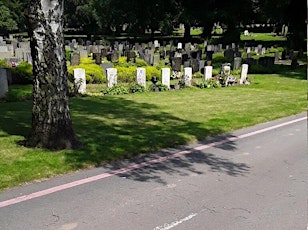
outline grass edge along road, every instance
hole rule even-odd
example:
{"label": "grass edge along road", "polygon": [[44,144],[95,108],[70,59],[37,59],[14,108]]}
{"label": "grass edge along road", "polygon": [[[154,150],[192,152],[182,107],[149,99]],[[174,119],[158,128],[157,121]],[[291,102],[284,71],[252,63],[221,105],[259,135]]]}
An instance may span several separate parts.
{"label": "grass edge along road", "polygon": [[254,80],[250,86],[241,86],[213,89],[200,89],[194,88],[168,92],[132,94],[117,96],[72,98],[70,104],[75,132],[80,140],[84,143],[85,147],[78,151],[66,150],[55,152],[39,149],[32,149],[19,146],[15,142],[25,139],[29,131],[31,119],[31,101],[0,103],[0,190],[19,185],[23,183],[40,180],[84,168],[99,166],[106,162],[129,157],[142,153],[149,153],[167,147],[172,147],[204,139],[208,137],[287,116],[297,114],[307,109],[307,83],[304,72],[300,75],[289,75],[254,75],[249,77]]}

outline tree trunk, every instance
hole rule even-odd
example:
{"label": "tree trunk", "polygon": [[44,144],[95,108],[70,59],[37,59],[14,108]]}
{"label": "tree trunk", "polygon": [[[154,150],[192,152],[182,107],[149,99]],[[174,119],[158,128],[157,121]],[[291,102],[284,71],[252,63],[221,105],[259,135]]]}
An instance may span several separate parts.
{"label": "tree trunk", "polygon": [[63,0],[32,0],[28,7],[28,27],[30,38],[31,52],[33,63],[33,77],[34,75],[33,87],[32,129],[26,142],[27,146],[45,148],[55,150],[80,147],[80,143],[76,139],[72,126],[69,108],[69,104],[67,78],[67,71],[64,46],[63,27]]}

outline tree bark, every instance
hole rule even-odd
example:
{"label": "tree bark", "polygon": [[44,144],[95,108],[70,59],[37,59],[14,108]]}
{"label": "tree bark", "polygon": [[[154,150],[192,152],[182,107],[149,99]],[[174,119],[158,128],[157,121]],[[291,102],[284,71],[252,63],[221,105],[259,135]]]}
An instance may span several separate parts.
{"label": "tree bark", "polygon": [[32,128],[25,145],[32,147],[38,147],[56,150],[71,148],[79,148],[81,143],[77,141],[72,126],[69,107],[68,89],[67,80],[67,71],[64,46],[63,27],[63,0],[32,0],[28,7],[28,27],[30,38],[31,53],[33,62],[33,77],[34,75],[33,87]]}

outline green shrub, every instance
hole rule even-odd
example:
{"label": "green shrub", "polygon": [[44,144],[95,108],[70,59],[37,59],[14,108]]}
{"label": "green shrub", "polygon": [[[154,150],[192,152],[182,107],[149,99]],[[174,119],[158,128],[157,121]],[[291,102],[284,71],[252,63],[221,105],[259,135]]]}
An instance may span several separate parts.
{"label": "green shrub", "polygon": [[146,60],[145,62],[144,60],[140,58],[136,58],[136,63],[134,64],[138,67],[143,67],[147,66]]}
{"label": "green shrub", "polygon": [[69,66],[68,69],[69,80],[72,82],[73,82],[74,77],[74,69],[78,68],[82,68],[85,69],[86,75],[86,79],[87,83],[91,83],[95,84],[104,83],[106,82],[106,77],[103,70],[99,65],[95,64],[95,61],[90,58],[82,58],[81,61],[80,65],[76,66]]}
{"label": "green shrub", "polygon": [[161,74],[161,70],[158,68],[154,66],[147,66],[145,67],[146,69],[146,77],[147,81],[150,81],[153,76],[155,76],[159,78],[160,80],[162,76]]}
{"label": "green shrub", "polygon": [[32,65],[26,62],[21,62],[15,67],[11,68],[12,75],[12,79],[14,84],[32,84],[33,80],[32,67]]}
{"label": "green shrub", "polygon": [[0,68],[9,68],[10,66],[10,65],[5,59],[1,59],[0,62]]}
{"label": "green shrub", "polygon": [[169,89],[167,86],[160,83],[155,84],[157,85],[151,84],[148,89],[148,90],[152,92],[161,91],[168,91]]}
{"label": "green shrub", "polygon": [[231,61],[227,58],[223,56],[215,56],[217,57],[213,57],[213,63],[226,63]]}
{"label": "green shrub", "polygon": [[136,71],[137,67],[136,66],[132,66],[126,67],[118,66],[117,68],[116,66],[118,77],[118,82],[125,83],[134,82],[136,78]]}
{"label": "green shrub", "polygon": [[147,91],[145,90],[147,89],[143,86],[139,84],[134,83],[135,84],[131,84],[129,87],[129,92],[132,93],[139,93]]}
{"label": "green shrub", "polygon": [[212,72],[212,76],[216,76],[219,75],[220,71],[220,69],[213,69]]}
{"label": "green shrub", "polygon": [[115,95],[128,94],[129,92],[129,87],[117,85],[109,88],[104,88],[102,91],[103,94],[106,95]]}

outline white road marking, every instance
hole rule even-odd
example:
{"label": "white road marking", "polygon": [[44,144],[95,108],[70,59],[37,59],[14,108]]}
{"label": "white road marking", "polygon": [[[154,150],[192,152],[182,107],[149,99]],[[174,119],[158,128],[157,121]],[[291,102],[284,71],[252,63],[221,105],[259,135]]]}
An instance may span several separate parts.
{"label": "white road marking", "polygon": [[163,225],[155,227],[153,230],[168,230],[173,228],[180,224],[181,224],[195,217],[196,215],[197,217],[197,213],[193,213],[188,216],[179,220],[169,223],[166,223]]}

